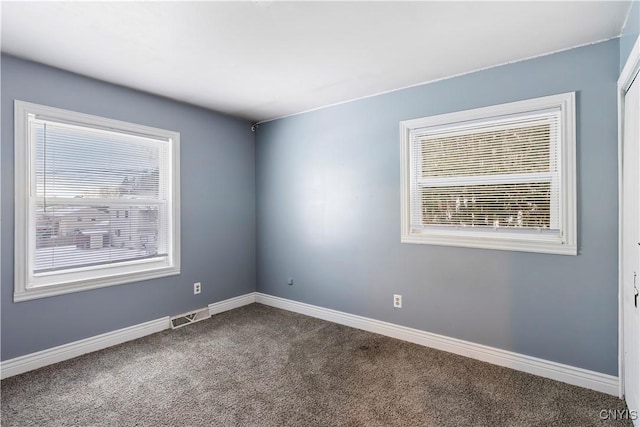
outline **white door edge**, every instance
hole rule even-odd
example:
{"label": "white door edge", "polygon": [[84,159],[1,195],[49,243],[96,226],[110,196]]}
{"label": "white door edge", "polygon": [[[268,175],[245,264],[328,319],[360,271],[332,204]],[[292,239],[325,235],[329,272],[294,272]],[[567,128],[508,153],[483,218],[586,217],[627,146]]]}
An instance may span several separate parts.
{"label": "white door edge", "polygon": [[623,149],[624,103],[626,93],[634,81],[640,70],[640,37],[638,37],[634,45],[617,82],[618,120],[618,169],[619,217],[618,268],[618,302],[619,306],[618,327],[618,357],[619,397],[623,398],[625,394],[624,355],[624,318],[623,281],[622,267],[623,265],[623,242],[622,238],[623,228],[623,178],[622,174],[623,156]]}

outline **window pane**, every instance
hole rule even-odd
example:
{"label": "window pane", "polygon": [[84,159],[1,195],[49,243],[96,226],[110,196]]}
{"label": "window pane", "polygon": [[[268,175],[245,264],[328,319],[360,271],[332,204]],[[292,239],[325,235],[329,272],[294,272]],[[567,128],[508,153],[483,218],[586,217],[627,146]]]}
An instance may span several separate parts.
{"label": "window pane", "polygon": [[154,141],[136,136],[85,128],[78,128],[47,122],[32,122],[32,135],[34,139],[36,151],[36,195],[40,197],[97,198],[159,198],[162,194],[159,181],[160,163],[164,148],[162,141]]}
{"label": "window pane", "polygon": [[436,225],[495,228],[500,227],[511,227],[549,230],[551,224],[550,201],[551,184],[548,182],[538,183],[501,184],[466,186],[426,187],[421,188],[421,217],[423,225]]}
{"label": "window pane", "polygon": [[122,261],[167,256],[158,245],[159,217],[162,207],[137,205],[94,206],[73,204],[64,204],[47,205],[40,201],[36,206],[36,244],[34,273],[67,269],[85,266],[109,264]]}
{"label": "window pane", "polygon": [[426,136],[418,137],[417,141],[422,160],[422,178],[457,176],[490,175],[517,173],[550,172],[550,163],[550,151],[552,138],[555,138],[555,131],[550,123],[546,123],[486,131],[468,130],[463,133],[457,131],[451,135],[440,133],[434,136]]}

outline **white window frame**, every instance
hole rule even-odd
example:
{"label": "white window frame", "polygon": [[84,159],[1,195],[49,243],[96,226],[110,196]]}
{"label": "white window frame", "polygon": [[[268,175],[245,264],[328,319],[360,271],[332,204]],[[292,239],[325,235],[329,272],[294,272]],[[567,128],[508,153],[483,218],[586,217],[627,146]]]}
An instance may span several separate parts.
{"label": "white window frame", "polygon": [[[180,133],[172,131],[130,123],[22,101],[14,100],[14,132],[15,200],[14,301],[16,302],[157,278],[180,274],[180,210],[179,157]],[[170,146],[168,152],[170,177],[168,177],[169,223],[166,239],[168,243],[169,254],[160,261],[156,259],[131,260],[113,264],[64,270],[59,273],[33,274],[36,235],[35,218],[35,211],[30,208],[31,202],[32,181],[35,177],[35,150],[29,134],[29,118],[34,117],[79,126],[120,132],[165,140]]]}
{"label": "white window frame", "polygon": [[[561,94],[486,107],[404,121],[400,122],[401,194],[401,242],[409,243],[532,252],[567,255],[577,255],[576,144],[575,92]],[[411,135],[413,131],[434,127],[458,126],[465,122],[492,122],[505,116],[531,114],[550,109],[560,109],[560,125],[558,153],[558,165],[560,176],[560,202],[558,207],[560,216],[559,233],[541,233],[534,230],[506,230],[502,228],[498,231],[490,229],[479,230],[468,227],[442,227],[437,230],[429,228],[411,226],[412,176],[416,172],[412,170],[412,146]]]}

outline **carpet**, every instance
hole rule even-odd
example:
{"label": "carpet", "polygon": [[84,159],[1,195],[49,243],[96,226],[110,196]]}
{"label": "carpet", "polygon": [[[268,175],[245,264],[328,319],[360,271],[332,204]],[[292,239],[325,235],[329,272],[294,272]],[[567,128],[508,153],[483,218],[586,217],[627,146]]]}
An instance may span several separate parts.
{"label": "carpet", "polygon": [[317,319],[253,303],[177,330],[169,330],[3,380],[0,385],[2,426],[407,426],[581,426],[630,426],[632,422],[601,418],[601,410],[626,410],[626,404],[616,397]]}

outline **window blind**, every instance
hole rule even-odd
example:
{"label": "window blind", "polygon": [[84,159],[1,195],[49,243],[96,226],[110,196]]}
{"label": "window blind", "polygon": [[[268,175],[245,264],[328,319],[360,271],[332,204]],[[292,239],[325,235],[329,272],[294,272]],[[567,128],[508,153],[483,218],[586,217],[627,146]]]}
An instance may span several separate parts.
{"label": "window blind", "polygon": [[135,134],[58,122],[31,115],[29,119],[29,134],[34,150],[30,194],[32,216],[35,220],[35,234],[31,237],[34,248],[33,273],[37,274],[109,264],[157,259],[168,255],[169,216],[168,141]]}
{"label": "window blind", "polygon": [[560,187],[559,154],[561,114],[558,108],[527,114],[527,113],[481,121],[466,122],[443,126],[412,129],[410,134],[411,148],[411,222],[413,228],[431,228],[508,229],[512,232],[522,229],[557,233],[560,226]]}

